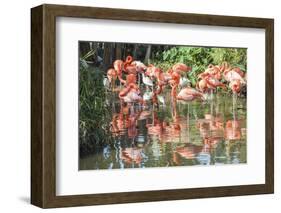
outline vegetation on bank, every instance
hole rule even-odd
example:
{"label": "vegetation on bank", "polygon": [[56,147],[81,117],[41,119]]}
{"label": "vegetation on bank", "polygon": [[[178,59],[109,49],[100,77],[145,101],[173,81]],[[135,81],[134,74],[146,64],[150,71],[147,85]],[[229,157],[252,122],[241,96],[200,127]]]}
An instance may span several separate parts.
{"label": "vegetation on bank", "polygon": [[110,136],[108,134],[110,126],[110,119],[109,106],[106,100],[105,89],[103,83],[103,74],[100,70],[91,68],[86,66],[81,62],[79,69],[79,134],[80,150],[80,154],[86,154],[91,151],[99,144],[107,143],[110,139]]}

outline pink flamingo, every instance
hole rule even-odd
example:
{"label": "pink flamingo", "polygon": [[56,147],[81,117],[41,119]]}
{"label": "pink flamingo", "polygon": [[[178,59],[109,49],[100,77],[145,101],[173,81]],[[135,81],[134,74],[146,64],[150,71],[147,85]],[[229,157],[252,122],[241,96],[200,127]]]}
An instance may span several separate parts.
{"label": "pink flamingo", "polygon": [[117,78],[117,71],[114,69],[112,68],[108,70],[107,73],[107,77],[111,86],[112,90],[114,90],[115,86],[115,82]]}
{"label": "pink flamingo", "polygon": [[124,67],[124,72],[129,74],[133,74],[136,75],[137,71],[137,69],[135,65],[133,63],[132,65],[133,59],[133,57],[129,55],[128,57],[127,55],[124,65],[123,69]]}
{"label": "pink flamingo", "polygon": [[[156,86],[151,93],[151,95],[149,98],[150,100],[151,98],[154,104],[158,104],[158,100],[161,104],[165,105],[165,102],[163,97],[159,95],[162,93],[164,85],[166,85],[169,79],[171,79],[171,77],[166,75],[160,68],[156,67],[153,65],[149,65],[146,70],[145,75],[148,77],[143,77],[143,80],[146,85],[154,87],[153,86],[153,82],[151,79],[155,78],[157,80],[157,84]],[[145,79],[148,78],[150,79]]]}
{"label": "pink flamingo", "polygon": [[228,70],[230,71],[225,71],[223,74],[225,80],[229,82],[236,80],[238,80],[242,82],[242,83],[246,83],[242,76],[237,72],[234,70]]}
{"label": "pink flamingo", "polygon": [[147,66],[140,61],[133,61],[131,64],[136,67],[136,70],[138,73],[142,73],[146,71],[147,67]]}
{"label": "pink flamingo", "polygon": [[164,73],[160,68],[156,67],[155,66],[150,64],[147,68],[146,72],[144,73],[151,78],[153,78],[157,79],[158,85],[165,85],[167,84],[170,79],[171,81],[171,74],[169,73]]}
{"label": "pink flamingo", "polygon": [[136,83],[136,76],[133,74],[129,74],[127,77],[126,86],[125,88],[121,90],[119,94],[119,98],[125,102],[128,103],[138,102],[143,104],[144,102],[141,96],[140,97],[140,92],[139,88]]}
{"label": "pink flamingo", "polygon": [[235,67],[231,69],[236,72],[243,78],[245,77],[245,73],[238,67]]}
{"label": "pink flamingo", "polygon": [[165,105],[164,99],[160,97],[163,97],[159,95],[162,93],[163,89],[163,85],[160,84],[156,89],[156,90],[153,91],[153,94],[152,99],[153,103],[158,105],[158,101],[162,102],[160,103],[164,105]]}
{"label": "pink flamingo", "polygon": [[140,61],[134,61],[131,63],[134,67],[135,66],[138,77],[138,84],[140,87],[141,79],[142,76],[142,82],[147,86],[153,86],[151,79],[147,76],[145,76],[145,71],[147,70],[147,66]]}
{"label": "pink flamingo", "polygon": [[206,80],[204,79],[199,80],[196,84],[196,88],[200,91],[204,93],[208,90],[208,86]]}
{"label": "pink flamingo", "polygon": [[196,99],[203,100],[204,100],[204,95],[200,92],[193,88],[189,87],[183,88],[177,95],[177,88],[180,82],[180,74],[177,72],[173,72],[172,75],[172,80],[169,81],[170,84],[172,88],[171,92],[171,96],[176,100],[191,101]]}
{"label": "pink flamingo", "polygon": [[211,76],[209,76],[206,78],[207,86],[211,89],[215,89],[219,87],[224,88],[222,89],[226,89],[225,83],[224,85],[223,83],[219,81],[215,78]]}
{"label": "pink flamingo", "polygon": [[242,87],[241,81],[239,80],[234,80],[230,82],[229,86],[234,94],[236,94],[240,92]]}
{"label": "pink flamingo", "polygon": [[119,60],[115,60],[113,64],[115,70],[116,70],[118,78],[121,84],[126,84],[126,79],[125,81],[122,77],[122,71],[124,66],[124,62],[123,61],[118,59]]}
{"label": "pink flamingo", "polygon": [[222,89],[226,89],[226,88],[225,84],[224,84],[217,79],[209,73],[207,72],[206,72],[199,74],[199,76],[198,77],[203,79],[204,80],[205,80],[206,85],[209,89],[214,90],[219,87],[224,88]]}
{"label": "pink flamingo", "polygon": [[203,78],[209,75],[210,75],[218,80],[221,80],[222,76],[222,70],[226,65],[227,64],[223,64],[223,66],[213,65],[214,64],[209,64],[206,70],[198,75],[198,78]]}
{"label": "pink flamingo", "polygon": [[224,69],[223,74],[224,79],[229,82],[234,81],[232,80],[237,80],[242,81],[240,82],[244,84],[246,83],[244,79],[245,75],[245,73],[238,67],[231,68],[226,62],[224,62],[228,65],[223,65]]}
{"label": "pink flamingo", "polygon": [[242,71],[241,68],[237,67],[233,67],[233,69],[227,62],[223,62],[221,66],[220,67],[221,72],[225,74],[230,71],[233,71],[237,73],[243,78],[245,77],[245,72]]}
{"label": "pink flamingo", "polygon": [[216,66],[212,64],[211,63],[205,71],[207,73],[208,73],[218,80],[221,80],[222,77],[221,72],[221,68],[220,66]]}
{"label": "pink flamingo", "polygon": [[182,63],[176,63],[176,64],[172,66],[173,73],[174,72],[176,72],[180,74],[189,72],[190,70],[191,72],[191,67],[188,66]]}
{"label": "pink flamingo", "polygon": [[195,89],[190,87],[185,87],[187,88],[184,88],[180,91],[176,97],[177,100],[188,101],[192,101],[197,99],[198,100],[205,100],[203,93],[200,92]]}
{"label": "pink flamingo", "polygon": [[238,67],[230,68],[229,65],[227,69],[224,69],[223,75],[225,80],[229,82],[229,88],[232,90],[233,94],[237,94],[241,91],[242,87],[246,84],[246,81],[244,79],[245,75],[243,71]]}
{"label": "pink flamingo", "polygon": [[176,63],[176,64],[172,66],[172,68],[168,70],[168,74],[171,76],[173,72],[175,72],[181,75],[180,79],[179,86],[182,88],[188,85],[190,81],[185,77],[184,78],[184,74],[190,72],[192,70],[191,67],[188,66],[182,63]]}
{"label": "pink flamingo", "polygon": [[172,72],[171,77],[173,79],[169,80],[170,85],[172,88],[171,93],[171,97],[175,99],[174,100],[176,99],[177,95],[177,88],[180,82],[180,74],[176,72]]}

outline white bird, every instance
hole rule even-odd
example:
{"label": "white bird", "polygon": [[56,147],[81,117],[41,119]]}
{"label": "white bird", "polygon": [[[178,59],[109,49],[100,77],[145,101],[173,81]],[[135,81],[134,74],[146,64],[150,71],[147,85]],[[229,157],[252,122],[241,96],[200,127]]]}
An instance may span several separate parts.
{"label": "white bird", "polygon": [[[131,64],[136,67],[136,70],[138,75],[138,79],[140,79],[140,74],[144,72],[145,72],[145,71],[147,68],[146,64],[145,66],[141,61],[133,61]],[[138,84],[140,87],[140,80],[138,80]]]}
{"label": "white bird", "polygon": [[142,80],[145,85],[151,87],[153,87],[153,82],[147,75],[146,77],[144,73],[142,73]]}
{"label": "white bird", "polygon": [[158,102],[164,106],[165,106],[165,101],[164,96],[160,95],[157,95]]}
{"label": "white bird", "polygon": [[145,66],[141,61],[133,61],[132,64],[133,65],[136,67],[138,73],[140,73],[144,72],[147,68],[146,64]]}
{"label": "white bird", "polygon": [[143,95],[143,99],[144,101],[148,101],[152,99],[153,95],[153,92],[151,91],[146,91]]}
{"label": "white bird", "polygon": [[139,102],[143,100],[141,96],[135,92],[133,91],[131,91],[125,96],[121,98],[125,101],[124,102],[128,103]]}
{"label": "white bird", "polygon": [[185,77],[181,77],[180,79],[179,86],[182,88],[188,86],[190,84],[190,80],[189,79]]}
{"label": "white bird", "polygon": [[109,90],[110,88],[110,83],[109,79],[105,77],[103,80],[103,84],[105,88]]}
{"label": "white bird", "polygon": [[[152,100],[153,96],[153,92],[151,91],[146,91],[143,95],[143,99],[144,101],[148,101]],[[157,99],[160,104],[165,105],[165,101],[163,96],[161,95],[157,95]]]}

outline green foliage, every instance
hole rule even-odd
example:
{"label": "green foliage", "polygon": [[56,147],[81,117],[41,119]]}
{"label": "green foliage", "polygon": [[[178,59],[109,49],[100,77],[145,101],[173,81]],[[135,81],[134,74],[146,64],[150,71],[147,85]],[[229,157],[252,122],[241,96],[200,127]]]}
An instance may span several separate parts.
{"label": "green foliage", "polygon": [[216,64],[221,64],[221,62],[226,61],[231,65],[234,66],[239,66],[242,70],[246,71],[247,54],[246,49],[242,48],[212,48],[211,55],[211,56],[213,59],[213,63]]}
{"label": "green foliage", "polygon": [[246,66],[247,54],[246,49],[238,48],[216,48],[188,47],[178,46],[161,52],[157,52],[154,60],[152,63],[159,67],[166,72],[170,68],[176,63],[183,63],[193,68],[191,72],[190,72],[188,77],[191,81],[193,86],[195,85],[197,79],[197,75],[205,70],[209,64],[216,64],[214,65],[220,64],[226,60],[230,65],[239,67],[246,72]]}
{"label": "green foliage", "polygon": [[96,51],[92,49],[93,50],[91,50],[85,54],[85,55],[81,57],[82,60],[86,60],[90,57],[94,55],[96,52]]}
{"label": "green foliage", "polygon": [[83,66],[80,65],[79,74],[79,135],[80,147],[81,153],[86,153],[92,151],[98,145],[108,142],[111,138],[106,134],[109,132],[110,124],[110,119],[108,111],[108,107],[106,100],[105,89],[103,83],[103,73],[97,69],[91,69],[89,66],[87,69]]}

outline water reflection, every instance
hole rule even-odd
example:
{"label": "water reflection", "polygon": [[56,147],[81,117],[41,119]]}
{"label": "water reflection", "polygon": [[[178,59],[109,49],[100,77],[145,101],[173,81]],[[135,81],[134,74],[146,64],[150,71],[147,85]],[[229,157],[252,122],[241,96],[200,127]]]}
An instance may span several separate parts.
{"label": "water reflection", "polygon": [[82,156],[79,162],[81,170],[98,169],[137,168],[199,165],[232,164],[246,163],[246,99],[234,97],[222,94],[216,95],[208,102],[176,102],[171,100],[168,90],[165,93],[165,106],[160,106],[146,105],[122,103],[114,93],[107,95],[108,102],[112,110],[109,112],[112,118],[110,122],[111,126],[109,134],[111,134],[113,139],[111,143],[95,147],[95,152],[86,156]]}

